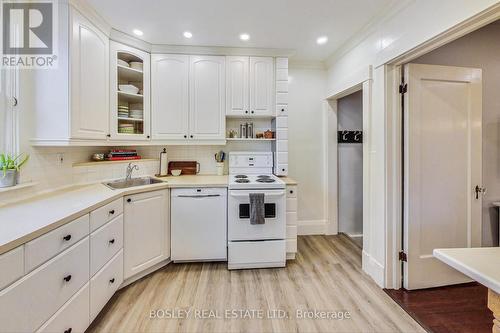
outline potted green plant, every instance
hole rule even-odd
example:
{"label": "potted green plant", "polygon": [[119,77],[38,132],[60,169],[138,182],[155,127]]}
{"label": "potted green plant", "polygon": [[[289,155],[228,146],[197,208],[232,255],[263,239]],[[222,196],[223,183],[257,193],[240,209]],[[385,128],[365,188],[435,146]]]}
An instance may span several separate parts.
{"label": "potted green plant", "polygon": [[18,177],[17,176],[20,169],[27,161],[30,155],[20,154],[16,156],[10,154],[2,153],[0,156],[0,188],[7,187],[16,186]]}

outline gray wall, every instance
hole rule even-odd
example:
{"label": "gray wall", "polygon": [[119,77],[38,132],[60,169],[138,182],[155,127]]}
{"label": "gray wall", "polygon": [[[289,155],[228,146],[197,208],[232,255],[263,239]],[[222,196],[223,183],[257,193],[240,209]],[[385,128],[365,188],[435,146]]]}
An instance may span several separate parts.
{"label": "gray wall", "polygon": [[492,202],[500,200],[500,20],[429,53],[411,62],[416,63],[468,67],[483,68],[483,159],[483,184],[488,190],[483,200],[482,220],[483,234],[483,246],[498,246],[498,209],[492,206]]}
{"label": "gray wall", "polygon": [[[338,143],[338,173],[339,191],[338,196],[339,232],[343,232],[350,235],[360,235],[363,231],[363,151],[362,144],[346,144]],[[359,91],[338,100],[338,130],[362,130],[362,92]]]}

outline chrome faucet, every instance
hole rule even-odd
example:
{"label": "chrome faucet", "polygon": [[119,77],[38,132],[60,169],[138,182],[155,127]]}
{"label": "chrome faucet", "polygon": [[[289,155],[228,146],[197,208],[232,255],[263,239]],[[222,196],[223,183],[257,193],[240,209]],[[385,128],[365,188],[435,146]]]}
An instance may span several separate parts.
{"label": "chrome faucet", "polygon": [[132,163],[130,162],[127,167],[126,174],[126,181],[127,181],[131,180],[132,176],[132,172],[135,170],[139,170],[139,169],[138,165],[132,165]]}

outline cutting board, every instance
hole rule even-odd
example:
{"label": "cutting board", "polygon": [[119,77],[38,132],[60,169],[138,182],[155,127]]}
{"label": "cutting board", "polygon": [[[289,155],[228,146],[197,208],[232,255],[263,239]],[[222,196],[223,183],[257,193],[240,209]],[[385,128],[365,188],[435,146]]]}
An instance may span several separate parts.
{"label": "cutting board", "polygon": [[182,170],[181,176],[182,175],[196,175],[199,171],[199,163],[195,161],[172,161],[168,163],[168,174],[171,174],[171,170],[175,170],[178,169]]}

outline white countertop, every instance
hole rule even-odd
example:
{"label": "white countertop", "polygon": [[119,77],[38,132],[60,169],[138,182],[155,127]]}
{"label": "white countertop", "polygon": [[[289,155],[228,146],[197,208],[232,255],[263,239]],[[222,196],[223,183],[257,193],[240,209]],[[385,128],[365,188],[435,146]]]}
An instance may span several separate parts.
{"label": "white countertop", "polygon": [[35,238],[55,229],[112,201],[126,195],[168,188],[183,187],[227,187],[228,176],[195,175],[197,176],[185,176],[160,178],[163,183],[134,187],[126,189],[113,190],[100,183],[73,187],[41,195],[22,201],[0,207],[0,254],[4,253]]}
{"label": "white countertop", "polygon": [[442,249],[435,249],[433,253],[435,257],[490,289],[500,294],[500,247],[486,247],[484,248],[464,248]]}

